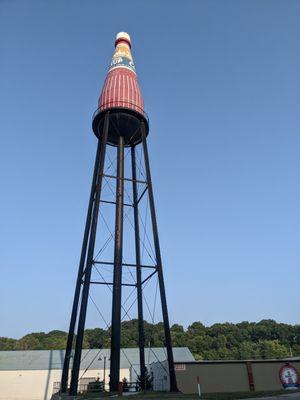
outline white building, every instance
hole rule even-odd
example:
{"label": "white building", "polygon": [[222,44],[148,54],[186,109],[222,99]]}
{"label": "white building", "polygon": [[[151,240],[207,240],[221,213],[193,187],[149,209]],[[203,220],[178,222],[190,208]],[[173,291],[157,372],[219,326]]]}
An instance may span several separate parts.
{"label": "white building", "polygon": [[[0,351],[0,400],[46,400],[51,398],[54,386],[59,385],[61,377],[64,355],[64,350],[34,350],[30,351]],[[92,349],[90,350],[83,350],[79,383],[83,384],[98,378],[103,381],[104,375],[104,362],[105,364],[105,382],[108,389],[110,361],[109,363],[110,349]],[[130,382],[135,382],[137,376],[140,372],[139,365],[139,350],[136,348],[126,348],[121,350],[120,370],[121,368],[120,381],[125,377]],[[145,355],[146,364],[149,365],[155,362],[162,362],[166,360],[166,352],[164,348],[145,348]],[[182,362],[195,361],[188,348],[173,348],[174,358],[175,362]]]}

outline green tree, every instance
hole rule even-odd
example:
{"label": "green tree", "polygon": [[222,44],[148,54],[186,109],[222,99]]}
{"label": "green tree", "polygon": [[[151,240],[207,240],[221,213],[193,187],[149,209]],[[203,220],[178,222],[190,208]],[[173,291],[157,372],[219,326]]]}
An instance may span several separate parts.
{"label": "green tree", "polygon": [[277,340],[260,340],[259,342],[260,354],[261,358],[265,359],[280,358],[288,357],[289,353],[288,349]]}
{"label": "green tree", "polygon": [[15,339],[8,338],[4,337],[0,337],[0,349],[1,351],[6,350],[14,350],[17,342],[17,340]]}
{"label": "green tree", "polygon": [[182,347],[186,346],[187,338],[186,339],[186,334],[182,325],[174,324],[171,328],[171,333],[172,343],[174,347]]}
{"label": "green tree", "polygon": [[256,359],[260,358],[260,349],[258,344],[249,341],[245,341],[241,343],[240,343],[238,347],[235,350],[235,354],[234,359]]}
{"label": "green tree", "polygon": [[[145,377],[145,386],[144,390],[149,391],[149,390],[153,390],[153,377],[146,368]],[[138,390],[142,390],[141,376],[139,375],[138,374],[137,380]]]}
{"label": "green tree", "polygon": [[206,330],[205,326],[200,322],[198,321],[193,323],[189,326],[188,325],[187,334],[192,337],[205,334]]}
{"label": "green tree", "polygon": [[[279,323],[273,320],[266,319],[256,323],[254,322],[243,321],[237,324],[227,323],[218,323],[206,328],[200,321],[193,322],[185,331],[183,325],[175,324],[171,327],[171,334],[174,346],[188,346],[196,359],[245,359],[268,358],[278,358],[290,356],[290,350],[294,356],[300,356],[300,325],[291,325]],[[47,333],[43,332],[36,332],[28,334],[18,340],[4,337],[0,337],[0,350],[28,350],[51,349],[65,349],[67,333],[59,330],[54,330]],[[110,348],[110,329],[95,328],[85,330],[83,348]],[[162,322],[154,324],[144,321],[145,337],[145,346],[159,347],[164,345],[164,326]],[[138,323],[137,319],[122,322],[122,347],[138,347]]]}
{"label": "green tree", "polygon": [[110,345],[110,338],[108,333],[109,332],[105,330],[100,328],[96,328],[92,329],[86,329],[84,333],[84,338],[86,345],[87,348],[96,349],[109,347]]}
{"label": "green tree", "polygon": [[34,335],[36,334],[31,334],[24,336],[24,337],[17,341],[15,349],[18,350],[34,350],[41,349],[43,348],[40,342],[36,336]]}

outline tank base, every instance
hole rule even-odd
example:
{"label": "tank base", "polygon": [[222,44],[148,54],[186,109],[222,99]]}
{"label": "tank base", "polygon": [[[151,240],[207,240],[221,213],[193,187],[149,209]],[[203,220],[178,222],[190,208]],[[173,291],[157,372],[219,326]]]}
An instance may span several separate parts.
{"label": "tank base", "polygon": [[94,113],[92,125],[93,131],[98,138],[101,138],[104,124],[104,118],[107,112],[109,112],[109,121],[108,144],[115,146],[118,144],[118,138],[123,135],[124,141],[124,145],[127,147],[132,147],[142,142],[142,123],[144,123],[146,135],[147,136],[149,132],[149,127],[148,118],[144,115],[132,109],[121,107],[114,107],[109,109],[101,110],[99,109]]}

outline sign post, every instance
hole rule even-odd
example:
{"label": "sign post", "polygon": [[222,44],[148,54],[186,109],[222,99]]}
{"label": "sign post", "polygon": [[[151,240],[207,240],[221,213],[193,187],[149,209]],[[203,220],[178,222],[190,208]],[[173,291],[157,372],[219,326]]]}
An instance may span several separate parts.
{"label": "sign post", "polygon": [[197,381],[198,395],[200,399],[201,397],[201,391],[200,382],[200,378],[201,377],[197,376]]}

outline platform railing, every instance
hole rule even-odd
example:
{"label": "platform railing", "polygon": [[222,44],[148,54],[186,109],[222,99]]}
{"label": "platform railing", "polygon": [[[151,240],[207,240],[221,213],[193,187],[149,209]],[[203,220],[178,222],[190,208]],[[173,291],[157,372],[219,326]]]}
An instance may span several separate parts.
{"label": "platform railing", "polygon": [[134,103],[128,101],[124,101],[114,100],[113,101],[107,102],[106,103],[101,105],[94,113],[92,118],[94,119],[96,115],[105,110],[111,108],[119,108],[136,111],[143,115],[149,124],[149,118],[146,112],[145,112],[143,108]]}

